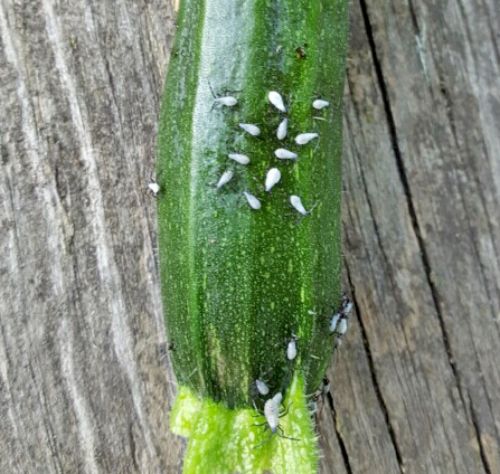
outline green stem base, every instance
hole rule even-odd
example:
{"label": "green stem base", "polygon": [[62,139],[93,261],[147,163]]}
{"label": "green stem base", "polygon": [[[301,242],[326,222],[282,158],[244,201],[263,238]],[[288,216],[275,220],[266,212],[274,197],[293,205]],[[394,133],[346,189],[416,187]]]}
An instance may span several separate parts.
{"label": "green stem base", "polygon": [[252,409],[230,409],[209,399],[200,399],[187,387],[181,386],[170,416],[170,424],[173,432],[189,439],[184,462],[183,474],[258,474],[266,472],[276,474],[316,474],[319,454],[314,426],[308,410],[302,375],[296,374],[285,398],[284,406],[289,408],[288,413],[279,420],[284,436],[294,438],[294,440],[284,438],[272,433],[267,427],[263,415]]}

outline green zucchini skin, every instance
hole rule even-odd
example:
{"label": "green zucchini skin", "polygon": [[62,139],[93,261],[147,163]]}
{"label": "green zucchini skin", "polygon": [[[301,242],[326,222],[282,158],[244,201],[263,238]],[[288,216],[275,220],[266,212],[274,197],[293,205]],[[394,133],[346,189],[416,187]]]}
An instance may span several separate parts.
{"label": "green zucchini skin", "polygon": [[[333,339],[328,330],[330,317],[340,303],[341,245],[340,218],[341,188],[341,111],[347,31],[347,0],[182,0],[180,8],[176,41],[171,55],[161,114],[157,179],[161,189],[158,199],[160,265],[165,316],[174,369],[179,382],[199,394],[232,407],[252,406],[256,397],[254,380],[264,378],[273,393],[286,390],[296,369],[302,371],[308,394],[318,387],[332,353]],[[266,171],[273,166],[281,169],[282,179],[269,194],[263,190]],[[267,100],[268,91],[280,91],[286,103],[287,114],[279,113]],[[299,148],[292,139],[301,132],[317,132],[320,139]],[[298,152],[297,162],[278,161],[273,152],[280,147]],[[310,215],[300,216],[289,204],[291,194],[299,195]],[[245,153],[252,161],[247,167],[231,162],[226,155],[231,152]],[[229,108],[215,102],[211,88],[216,96],[232,95],[238,99],[238,105]],[[297,336],[298,358],[287,361],[286,347],[293,334]],[[225,169],[234,169],[234,179],[217,191],[215,184]],[[263,133],[253,138],[238,127],[239,122],[257,124]],[[285,116],[289,118],[287,139],[278,141],[275,128]],[[242,193],[249,191],[261,200],[261,210],[251,210]],[[330,106],[318,112],[311,107],[315,97],[330,101]]]}

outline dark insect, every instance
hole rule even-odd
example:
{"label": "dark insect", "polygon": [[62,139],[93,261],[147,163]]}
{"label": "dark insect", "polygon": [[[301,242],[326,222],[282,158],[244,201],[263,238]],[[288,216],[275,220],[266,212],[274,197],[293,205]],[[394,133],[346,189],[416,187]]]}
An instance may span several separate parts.
{"label": "dark insect", "polygon": [[308,45],[306,44],[308,43],[304,43],[304,45],[302,45],[296,48],[295,51],[296,55],[298,59],[306,59],[307,57],[306,49]]}

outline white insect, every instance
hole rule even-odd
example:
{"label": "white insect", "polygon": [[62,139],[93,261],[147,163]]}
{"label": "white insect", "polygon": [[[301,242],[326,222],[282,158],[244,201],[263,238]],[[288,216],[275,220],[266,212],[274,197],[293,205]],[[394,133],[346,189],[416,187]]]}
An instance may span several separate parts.
{"label": "white insect", "polygon": [[253,124],[241,123],[239,123],[239,127],[245,131],[246,132],[253,136],[259,136],[261,132],[259,127]]}
{"label": "white insect", "polygon": [[287,135],[288,119],[287,120],[286,118],[282,120],[277,129],[277,134],[276,132],[277,137],[279,140],[283,140],[286,136]]}
{"label": "white insect", "polygon": [[296,340],[297,339],[293,338],[289,341],[287,348],[287,352],[286,352],[288,360],[293,360],[295,359],[297,355],[297,351]]}
{"label": "white insect", "polygon": [[291,195],[293,196],[290,196],[290,202],[294,209],[298,212],[303,216],[308,215],[308,210],[307,212],[303,205],[300,197],[295,195]]}
{"label": "white insect", "polygon": [[308,402],[308,407],[310,415],[313,416],[318,412],[318,404],[316,401],[312,400]]}
{"label": "white insect", "polygon": [[219,97],[215,99],[215,102],[228,107],[232,107],[236,105],[238,102],[236,98],[232,96],[226,96],[222,97]]}
{"label": "white insect", "polygon": [[274,153],[277,158],[280,159],[289,159],[293,160],[297,159],[298,155],[295,153],[285,149],[281,148],[277,149],[276,149]]}
{"label": "white insect", "polygon": [[243,154],[235,153],[231,153],[227,156],[231,159],[242,165],[248,165],[250,162],[250,160],[248,156]]}
{"label": "white insect", "polygon": [[336,332],[339,336],[343,336],[347,331],[348,327],[348,323],[346,318],[342,318],[340,321],[336,330]]}
{"label": "white insect", "polygon": [[279,425],[279,415],[276,411],[273,401],[273,399],[268,399],[264,405],[264,414],[267,423],[272,433],[276,432]]}
{"label": "white insect", "polygon": [[343,308],[342,309],[343,314],[347,317],[351,312],[353,308],[353,303],[349,300],[347,300],[344,304]]}
{"label": "white insect", "polygon": [[257,197],[256,197],[252,194],[248,192],[244,191],[243,193],[248,203],[252,209],[257,210],[261,209],[261,203]]}
{"label": "white insect", "polygon": [[234,176],[234,172],[231,170],[226,170],[221,176],[218,181],[216,186],[218,190],[219,189],[229,182],[233,177]]}
{"label": "white insect", "polygon": [[257,390],[259,394],[264,396],[268,394],[269,392],[269,388],[265,382],[259,379],[258,378],[255,382]]}
{"label": "white insect", "polygon": [[337,313],[333,315],[330,321],[330,333],[334,333],[336,331],[339,320],[341,316],[341,314],[339,313]]}
{"label": "white insect", "polygon": [[280,391],[273,397],[267,400],[264,405],[264,414],[267,423],[272,433],[276,432],[279,426],[279,409],[282,399],[282,395]]}
{"label": "white insect", "polygon": [[296,136],[295,139],[296,144],[300,145],[304,145],[315,139],[319,136],[318,133],[315,133],[311,132],[309,133],[303,133]]}
{"label": "white insect", "polygon": [[265,191],[269,192],[280,180],[281,178],[281,173],[279,169],[275,168],[271,168],[267,173],[265,183]]}
{"label": "white insect", "polygon": [[160,188],[159,184],[153,181],[148,184],[148,188],[149,190],[155,198],[157,196],[160,190]]}
{"label": "white insect", "polygon": [[315,99],[312,104],[313,108],[317,110],[321,110],[327,107],[329,107],[330,103],[327,101],[320,99]]}
{"label": "white insect", "polygon": [[275,91],[270,91],[268,94],[268,98],[271,104],[275,107],[280,111],[282,112],[286,112],[286,109],[281,94]]}

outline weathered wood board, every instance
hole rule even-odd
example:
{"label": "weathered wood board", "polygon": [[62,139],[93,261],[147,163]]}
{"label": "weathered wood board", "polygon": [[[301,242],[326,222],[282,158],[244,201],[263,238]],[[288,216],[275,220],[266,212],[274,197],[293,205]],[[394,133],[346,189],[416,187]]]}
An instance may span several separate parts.
{"label": "weathered wood board", "polygon": [[[184,442],[168,432],[168,409],[175,393],[164,336],[156,259],[155,203],[145,190],[154,168],[154,150],[160,97],[175,25],[174,1],[155,0],[0,0],[0,473],[178,473]],[[331,368],[332,391],[320,410],[320,438],[323,450],[321,473],[500,473],[500,152],[500,3],[496,0],[353,0],[350,51],[346,85],[344,195],[345,282],[357,306],[350,330]]]}

